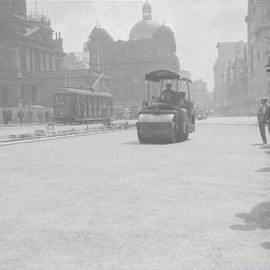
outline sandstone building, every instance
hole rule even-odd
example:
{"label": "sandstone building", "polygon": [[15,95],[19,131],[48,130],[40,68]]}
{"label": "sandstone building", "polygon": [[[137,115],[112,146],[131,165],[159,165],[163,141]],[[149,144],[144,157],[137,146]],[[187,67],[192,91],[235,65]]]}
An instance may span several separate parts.
{"label": "sandstone building", "polygon": [[248,14],[246,20],[248,27],[248,57],[249,61],[248,68],[248,80],[249,88],[248,86],[249,96],[254,98],[255,100],[262,96],[270,96],[270,76],[265,70],[265,66],[268,62],[268,60],[270,53],[270,0],[248,0]]}
{"label": "sandstone building", "polygon": [[[98,71],[88,69],[90,68],[68,70],[64,69],[63,64],[64,55],[63,48],[63,40],[60,33],[55,33],[51,26],[50,19],[44,16],[27,16],[26,0],[1,0],[0,3],[0,107],[11,107],[16,108],[31,105],[40,105],[50,107],[52,106],[51,94],[65,85],[74,87],[79,85],[85,88],[91,86],[100,75]],[[103,89],[107,90],[110,83],[109,77],[105,75],[102,79]]]}
{"label": "sandstone building", "polygon": [[209,109],[211,105],[208,89],[207,83],[201,79],[200,79],[193,81],[193,82],[191,86],[191,99],[193,103],[194,101],[195,108],[199,108],[200,107],[204,108]]}
{"label": "sandstone building", "polygon": [[216,112],[226,113],[230,113],[230,111],[234,111],[235,107],[239,107],[239,103],[235,102],[237,100],[241,103],[243,99],[247,97],[247,54],[247,43],[243,41],[237,42],[222,42],[217,44],[218,53],[218,57],[214,67],[214,104]]}
{"label": "sandstone building", "polygon": [[146,99],[147,93],[145,85],[144,75],[148,72],[158,69],[167,69],[178,72],[180,71],[180,66],[179,61],[176,55],[176,44],[173,31],[167,26],[163,24],[161,25],[152,18],[152,6],[146,1],[143,7],[143,11],[142,20],[133,26],[130,32],[128,41],[117,40],[116,42],[111,35],[103,28],[96,26],[91,32],[88,40],[85,45],[85,49],[89,52],[90,68],[107,72],[111,76],[118,79],[119,87],[114,89],[113,93],[117,103],[125,105],[141,105],[143,99]]}

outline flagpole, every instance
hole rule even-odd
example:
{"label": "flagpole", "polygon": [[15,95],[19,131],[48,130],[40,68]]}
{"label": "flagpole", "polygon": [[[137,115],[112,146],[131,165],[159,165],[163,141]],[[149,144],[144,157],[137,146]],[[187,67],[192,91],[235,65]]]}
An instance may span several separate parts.
{"label": "flagpole", "polygon": [[97,58],[98,62],[98,71],[100,71],[100,47],[99,40],[100,42],[99,37],[98,21],[97,19],[97,24],[96,28],[97,34],[97,54],[98,60]]}

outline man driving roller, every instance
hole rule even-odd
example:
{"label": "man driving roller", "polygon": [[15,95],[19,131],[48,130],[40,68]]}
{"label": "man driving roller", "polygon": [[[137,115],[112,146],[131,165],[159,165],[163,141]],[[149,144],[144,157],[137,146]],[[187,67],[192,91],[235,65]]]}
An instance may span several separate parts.
{"label": "man driving roller", "polygon": [[175,91],[171,90],[172,85],[171,83],[167,83],[166,86],[167,87],[161,94],[161,100],[169,104],[173,104],[174,102],[174,92]]}

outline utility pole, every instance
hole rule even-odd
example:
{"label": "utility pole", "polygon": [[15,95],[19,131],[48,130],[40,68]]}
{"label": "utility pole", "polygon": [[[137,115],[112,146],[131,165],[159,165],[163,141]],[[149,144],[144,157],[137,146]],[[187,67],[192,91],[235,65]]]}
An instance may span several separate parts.
{"label": "utility pole", "polygon": [[36,10],[36,17],[38,17],[38,1],[36,0],[35,4]]}

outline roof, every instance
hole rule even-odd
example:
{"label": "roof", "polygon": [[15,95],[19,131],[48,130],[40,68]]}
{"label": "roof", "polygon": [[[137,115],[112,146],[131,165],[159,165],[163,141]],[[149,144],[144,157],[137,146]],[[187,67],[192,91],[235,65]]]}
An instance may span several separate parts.
{"label": "roof", "polygon": [[163,25],[156,29],[156,30],[153,35],[154,35],[154,37],[166,38],[170,38],[174,39],[174,34],[171,28],[167,26],[166,27],[163,23]]}
{"label": "roof", "polygon": [[186,81],[191,83],[191,80],[185,77],[184,76],[169,70],[157,70],[152,72],[151,72],[145,75],[145,79],[149,81],[160,82],[158,81],[167,80],[181,80]]}
{"label": "roof", "polygon": [[160,24],[154,20],[148,19],[150,20],[142,20],[135,24],[131,30],[130,33],[129,39],[131,40],[146,39],[150,39],[152,38],[154,33],[160,26]]}
{"label": "roof", "polygon": [[89,36],[89,39],[92,40],[99,39],[97,40],[102,40],[102,42],[112,42],[114,41],[112,36],[103,28],[99,27],[96,26],[91,32]]}
{"label": "roof", "polygon": [[108,93],[98,92],[93,92],[90,90],[81,89],[73,88],[63,88],[54,93],[56,94],[67,93],[74,94],[85,95],[96,96],[100,96],[113,97],[112,95]]}

